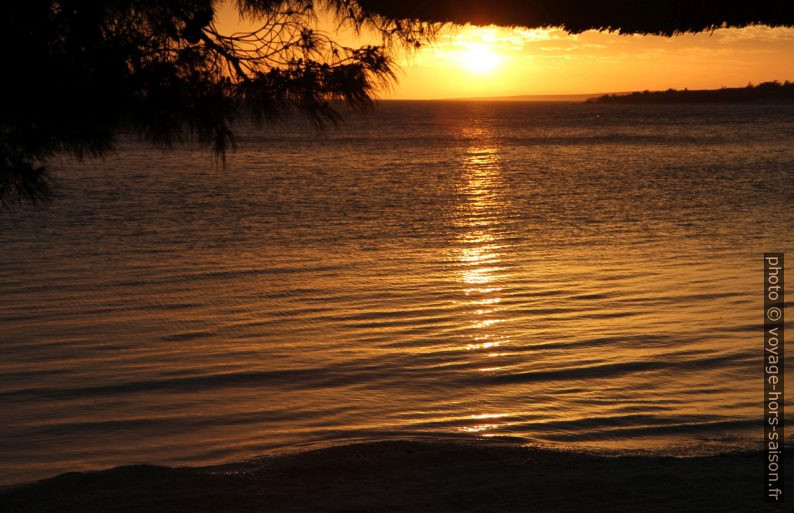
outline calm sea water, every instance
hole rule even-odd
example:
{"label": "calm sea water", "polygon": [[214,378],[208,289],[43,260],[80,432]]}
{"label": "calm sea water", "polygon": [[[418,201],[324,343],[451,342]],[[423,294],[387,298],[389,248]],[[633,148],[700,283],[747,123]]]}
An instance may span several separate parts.
{"label": "calm sea water", "polygon": [[0,214],[0,482],[16,482],[66,471],[132,463],[205,464],[330,443],[398,437],[511,437],[531,443],[588,450],[688,454],[759,446],[762,435],[762,252],[794,250],[794,106],[599,106],[578,104],[390,102],[321,136],[296,124],[265,132],[243,130],[241,148],[220,168],[206,152],[182,147],[168,154],[130,142],[106,160],[78,164],[67,158],[52,165],[61,197],[39,209],[14,209]]}

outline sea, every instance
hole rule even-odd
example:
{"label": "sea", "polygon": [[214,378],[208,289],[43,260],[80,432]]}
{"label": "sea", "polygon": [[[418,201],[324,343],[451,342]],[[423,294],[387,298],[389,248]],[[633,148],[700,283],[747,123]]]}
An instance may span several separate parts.
{"label": "sea", "polygon": [[468,440],[611,454],[700,455],[761,448],[763,441],[763,253],[794,251],[794,105],[614,105],[554,102],[382,101],[369,113],[344,112],[344,122],[321,129],[299,119],[259,128],[240,123],[238,147],[221,158],[196,145],[178,145],[168,151],[125,136],[116,152],[103,158],[56,157],[49,164],[56,197],[38,206],[8,205],[0,213],[0,484],[126,464],[211,465],[352,442],[399,439]]}

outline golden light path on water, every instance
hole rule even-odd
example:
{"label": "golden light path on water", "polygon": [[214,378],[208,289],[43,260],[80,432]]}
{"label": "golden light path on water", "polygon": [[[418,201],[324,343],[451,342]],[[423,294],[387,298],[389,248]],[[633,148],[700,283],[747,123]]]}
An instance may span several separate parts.
{"label": "golden light path on water", "polygon": [[[463,128],[462,135],[473,143],[467,148],[461,165],[461,179],[460,190],[463,201],[456,224],[464,230],[460,241],[460,278],[467,306],[471,313],[470,324],[471,332],[467,350],[480,352],[484,358],[478,370],[482,372],[494,372],[499,370],[499,346],[509,343],[508,337],[497,330],[503,319],[499,316],[502,311],[500,294],[503,290],[501,252],[504,248],[494,233],[498,229],[504,200],[499,193],[502,180],[498,146],[491,127]],[[501,426],[495,419],[510,417],[509,413],[478,412],[469,416],[476,424],[464,426],[459,430],[485,437]]]}

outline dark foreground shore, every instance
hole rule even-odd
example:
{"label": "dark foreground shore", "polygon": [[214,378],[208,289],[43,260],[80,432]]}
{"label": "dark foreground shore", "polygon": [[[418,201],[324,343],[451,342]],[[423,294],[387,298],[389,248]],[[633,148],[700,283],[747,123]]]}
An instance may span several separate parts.
{"label": "dark foreground shore", "polygon": [[382,442],[328,448],[237,465],[207,468],[172,468],[153,466],[127,466],[99,472],[71,473],[5,490],[0,496],[0,512],[195,512],[303,512],[365,513],[385,512],[722,512],[791,511],[790,506],[765,508],[762,499],[762,453],[749,453],[690,458],[644,457],[606,457],[501,445],[411,442]]}

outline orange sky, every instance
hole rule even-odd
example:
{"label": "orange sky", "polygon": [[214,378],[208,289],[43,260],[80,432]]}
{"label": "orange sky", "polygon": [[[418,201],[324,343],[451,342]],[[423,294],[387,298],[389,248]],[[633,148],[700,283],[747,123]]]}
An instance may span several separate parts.
{"label": "orange sky", "polygon": [[[458,26],[444,30],[434,43],[410,55],[398,56],[400,80],[393,90],[384,92],[382,97],[416,99],[545,94],[575,94],[675,88],[717,88],[723,86],[738,86],[770,80],[794,80],[794,29],[757,26],[740,29],[720,29],[710,33],[692,34],[672,37],[634,36],[590,31],[572,36],[557,28],[540,29]],[[219,16],[219,27],[226,29],[236,26],[237,18],[230,6],[224,5]],[[356,42],[349,34],[342,34],[345,44],[366,43],[363,38]],[[326,22],[321,25],[326,28],[333,26]]]}

